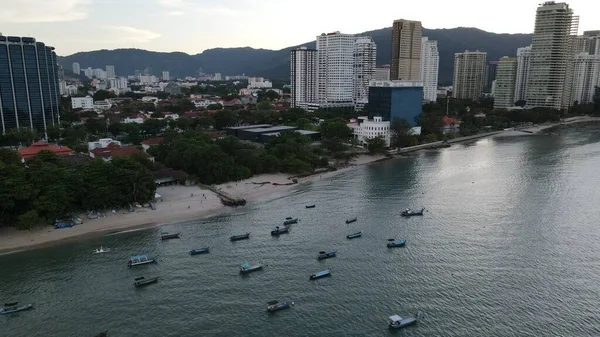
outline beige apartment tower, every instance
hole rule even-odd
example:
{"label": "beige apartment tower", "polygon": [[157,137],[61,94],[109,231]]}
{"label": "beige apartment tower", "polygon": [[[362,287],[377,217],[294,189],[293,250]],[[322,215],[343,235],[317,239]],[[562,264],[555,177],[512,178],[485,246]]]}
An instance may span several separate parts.
{"label": "beige apartment tower", "polygon": [[392,29],[392,49],[390,73],[391,80],[395,80],[420,81],[420,67],[422,31],[422,26],[420,21],[412,21],[400,19],[394,21]]}
{"label": "beige apartment tower", "polygon": [[479,100],[483,91],[486,63],[486,52],[472,51],[467,51],[455,54],[453,85],[453,97],[463,99]]}
{"label": "beige apartment tower", "polygon": [[573,63],[569,61],[573,56],[576,50],[578,22],[578,17],[574,16],[572,10],[567,3],[558,3],[550,1],[540,5],[537,9],[531,52],[529,75],[526,96],[526,103],[528,107],[541,107],[557,109],[563,109],[569,107],[571,90]]}
{"label": "beige apartment tower", "polygon": [[518,65],[517,58],[511,57],[502,57],[497,65],[496,82],[494,100],[494,108],[504,109],[513,107],[515,102],[515,91],[517,75],[517,69]]}

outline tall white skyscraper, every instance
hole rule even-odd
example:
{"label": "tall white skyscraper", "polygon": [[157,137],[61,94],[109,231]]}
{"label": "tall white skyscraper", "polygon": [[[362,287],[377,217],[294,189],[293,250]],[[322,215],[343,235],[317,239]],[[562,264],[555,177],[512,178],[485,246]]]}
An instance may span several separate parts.
{"label": "tall white skyscraper", "polygon": [[421,45],[420,74],[420,81],[423,82],[424,101],[429,102],[435,102],[437,98],[438,75],[439,71],[439,53],[437,43],[437,41],[429,40],[428,37],[423,37]]}
{"label": "tall white skyscraper", "polygon": [[353,78],[355,110],[361,111],[368,102],[369,94],[369,84],[372,79],[374,79],[376,63],[376,45],[371,37],[357,37],[354,46],[354,53]]}
{"label": "tall white skyscraper", "polygon": [[101,80],[106,80],[107,78],[107,72],[102,69],[98,68],[96,69],[92,69],[92,77],[94,77]]}
{"label": "tall white skyscraper", "polygon": [[498,63],[497,66],[496,76],[494,90],[494,108],[510,108],[514,106],[515,100],[514,96],[517,73],[517,59],[513,57],[502,57]]}
{"label": "tall white skyscraper", "polygon": [[356,38],[352,35],[338,32],[334,32],[317,36],[316,43],[318,54],[318,101],[322,103],[345,105],[353,105],[354,92],[353,83],[354,46]]}
{"label": "tall white skyscraper", "polygon": [[107,65],[106,68],[106,78],[108,79],[112,79],[116,77],[115,68],[113,65]]}
{"label": "tall white skyscraper", "polygon": [[72,65],[72,67],[73,73],[79,75],[81,71],[80,66],[80,64],[76,62],[75,61]]}
{"label": "tall white skyscraper", "polygon": [[551,0],[540,5],[537,9],[531,54],[530,69],[526,97],[527,106],[559,109],[568,107],[570,101],[569,97],[571,92],[570,84],[572,79],[572,64],[571,59],[574,53],[578,24],[578,17],[573,15],[573,11],[567,3],[556,3]]}
{"label": "tall white skyscraper", "polygon": [[527,45],[527,47],[517,48],[517,69],[515,85],[515,89],[514,98],[515,102],[520,101],[526,100],[527,87],[529,78],[530,68],[531,53],[532,47]]}
{"label": "tall white skyscraper", "polygon": [[593,98],[596,86],[600,86],[600,55],[591,55],[587,53],[578,53],[573,60],[573,75],[571,99],[571,104],[578,101],[578,104],[588,104],[593,102]]}
{"label": "tall white skyscraper", "polygon": [[162,71],[162,80],[165,81],[170,81],[170,75],[169,71]]}
{"label": "tall white skyscraper", "polygon": [[453,86],[453,97],[464,99],[479,100],[483,91],[487,53],[478,51],[472,52],[468,50],[464,52],[455,54]]}
{"label": "tall white skyscraper", "polygon": [[318,61],[317,50],[313,49],[307,49],[305,46],[298,49],[291,50],[290,55],[290,65],[291,95],[291,107],[305,107],[305,103],[317,102],[317,63]]}
{"label": "tall white skyscraper", "polygon": [[585,52],[591,55],[600,55],[600,31],[584,31],[583,35],[577,37],[576,48],[576,54]]}

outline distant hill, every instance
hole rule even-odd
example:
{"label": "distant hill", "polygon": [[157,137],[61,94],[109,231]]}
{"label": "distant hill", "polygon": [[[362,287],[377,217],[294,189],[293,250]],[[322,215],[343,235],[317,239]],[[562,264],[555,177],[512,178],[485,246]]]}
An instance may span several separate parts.
{"label": "distant hill", "polygon": [[[107,65],[114,65],[118,74],[134,74],[134,70],[142,70],[149,66],[158,77],[162,70],[169,70],[172,76],[182,77],[197,74],[199,67],[208,73],[220,72],[224,75],[246,74],[263,76],[272,79],[289,79],[289,50],[299,46],[294,46],[279,50],[255,49],[249,47],[241,48],[222,48],[210,49],[195,55],[178,52],[165,53],[134,49],[103,50],[78,53],[58,59],[68,73],[73,62],[78,62],[82,67],[103,68]],[[488,53],[488,60],[497,60],[503,56],[515,56],[517,48],[529,45],[532,39],[532,34],[499,34],[491,33],[475,28],[424,29],[423,35],[438,41],[440,56],[440,69],[439,78],[440,84],[452,83],[454,53],[466,50],[480,50]],[[391,27],[357,34],[371,36],[377,45],[377,64],[389,64],[391,53]],[[315,42],[313,41],[300,45],[315,48]]]}

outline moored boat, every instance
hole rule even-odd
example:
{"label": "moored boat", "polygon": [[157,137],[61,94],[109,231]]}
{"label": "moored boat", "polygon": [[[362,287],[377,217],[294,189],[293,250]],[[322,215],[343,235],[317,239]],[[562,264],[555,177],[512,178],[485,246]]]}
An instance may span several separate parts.
{"label": "moored boat", "polygon": [[419,211],[413,211],[413,210],[409,208],[403,211],[402,211],[401,215],[405,217],[416,216],[422,216],[424,212],[425,208],[423,208]]}
{"label": "moored boat", "polygon": [[402,240],[388,239],[389,243],[388,241],[387,246],[388,248],[399,247],[405,246],[406,242],[407,241]]}
{"label": "moored boat", "polygon": [[361,237],[362,233],[361,231],[355,233],[348,235],[347,234],[347,239],[352,239],[356,238]]}
{"label": "moored boat", "polygon": [[144,254],[136,256],[131,256],[129,262],[128,260],[128,265],[129,267],[147,264],[156,262],[154,258],[150,257],[148,254]]}
{"label": "moored boat", "polygon": [[326,277],[331,275],[331,274],[329,270],[330,269],[326,269],[326,270],[310,275],[309,279],[312,280],[321,278]]}
{"label": "moored boat", "polygon": [[320,260],[331,258],[336,256],[336,251],[324,252],[326,251],[320,251],[318,256],[317,259]]}
{"label": "moored boat", "polygon": [[346,220],[346,224],[349,224],[357,221],[357,218],[356,217],[351,219]]}
{"label": "moored boat", "polygon": [[266,303],[270,305],[267,308],[267,312],[273,312],[287,308],[288,308],[295,303],[294,302],[286,301],[279,303],[278,301],[274,300]]}
{"label": "moored boat", "polygon": [[172,239],[179,238],[180,234],[181,233],[168,234],[170,233],[164,232],[162,233],[161,234],[161,240],[167,240]]}
{"label": "moored boat", "polygon": [[111,251],[111,249],[109,248],[104,249],[102,245],[100,248],[94,250],[93,253],[94,254],[99,254],[106,253]]}
{"label": "moored boat", "polygon": [[241,265],[240,272],[241,274],[245,274],[250,273],[255,271],[260,270],[264,267],[263,266],[259,264],[253,265],[247,264],[249,263],[245,263]]}
{"label": "moored boat", "polygon": [[289,233],[289,228],[287,227],[280,228],[279,226],[276,226],[275,230],[271,231],[271,235],[274,236],[279,236],[280,234]]}
{"label": "moored boat", "polygon": [[312,205],[306,205],[305,208],[310,209],[310,208],[314,208],[317,206],[314,204]]}
{"label": "moored boat", "polygon": [[231,241],[237,241],[242,240],[249,239],[250,233],[245,233],[247,234],[235,235],[232,236],[228,239]]}
{"label": "moored boat", "polygon": [[205,248],[194,249],[189,252],[190,255],[195,255],[209,253],[209,247],[203,247]]}
{"label": "moored boat", "polygon": [[33,304],[29,304],[21,306],[18,305],[18,302],[12,302],[10,303],[5,303],[4,307],[0,309],[0,314],[10,314],[28,310],[33,308]]}
{"label": "moored boat", "polygon": [[283,224],[286,226],[293,224],[299,223],[298,222],[298,218],[286,218],[286,219]]}
{"label": "moored boat", "polygon": [[419,318],[420,314],[421,313],[416,313],[414,314],[402,317],[398,315],[393,315],[389,317],[389,328],[393,328],[396,329],[411,325],[417,322]]}
{"label": "moored boat", "polygon": [[142,276],[143,277],[138,277],[134,279],[134,286],[137,287],[142,287],[155,283],[157,283],[158,279],[158,277],[155,277],[146,279],[146,278]]}

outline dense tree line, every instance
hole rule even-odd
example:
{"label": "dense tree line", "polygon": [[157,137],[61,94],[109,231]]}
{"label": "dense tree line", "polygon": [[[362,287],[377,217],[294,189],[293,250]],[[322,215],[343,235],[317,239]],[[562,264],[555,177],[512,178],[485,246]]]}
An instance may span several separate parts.
{"label": "dense tree line", "polygon": [[144,158],[137,157],[129,159],[115,158],[110,162],[106,162],[101,159],[92,160],[79,166],[69,166],[64,159],[49,151],[42,151],[24,165],[16,152],[8,149],[0,149],[0,221],[0,225],[15,225],[20,229],[28,229],[40,224],[50,224],[56,219],[72,212],[120,207],[124,207],[136,202],[144,203],[152,200],[156,189],[153,172],[149,169],[153,164]]}

